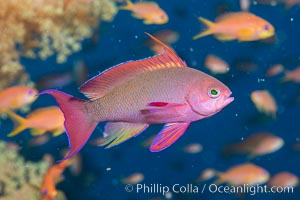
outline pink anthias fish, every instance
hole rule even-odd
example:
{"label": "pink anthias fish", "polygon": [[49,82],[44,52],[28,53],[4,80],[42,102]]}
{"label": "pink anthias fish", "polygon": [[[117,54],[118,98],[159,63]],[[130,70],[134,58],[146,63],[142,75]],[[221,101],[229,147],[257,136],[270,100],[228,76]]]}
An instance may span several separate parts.
{"label": "pink anthias fish", "polygon": [[80,91],[90,100],[82,100],[56,90],[46,90],[40,94],[50,94],[56,99],[65,117],[64,125],[69,139],[70,151],[65,157],[66,160],[76,154],[84,145],[87,141],[99,122],[107,122],[104,129],[104,140],[101,146],[112,147],[136,136],[148,128],[149,124],[165,124],[164,127],[154,139],[149,151],[156,152],[161,151],[175,142],[186,130],[191,122],[203,119],[211,116],[217,113],[234,100],[228,87],[216,79],[202,72],[187,66],[185,62],[180,59],[172,49],[148,33],[147,35],[165,48],[165,52],[159,55],[141,60],[122,63],[105,71],[93,78],[89,80],[80,87]]}

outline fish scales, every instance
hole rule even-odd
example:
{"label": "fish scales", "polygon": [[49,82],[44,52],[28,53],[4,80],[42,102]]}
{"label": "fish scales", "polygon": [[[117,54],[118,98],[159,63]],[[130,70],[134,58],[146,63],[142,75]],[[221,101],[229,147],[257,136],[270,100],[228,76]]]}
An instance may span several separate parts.
{"label": "fish scales", "polygon": [[193,82],[198,81],[206,75],[201,72],[190,68],[164,68],[144,73],[137,77],[113,89],[110,93],[95,101],[87,103],[88,113],[92,113],[93,117],[97,120],[103,120],[103,116],[105,116],[105,121],[132,121],[143,120],[142,116],[140,111],[147,108],[147,104],[151,102],[169,102],[181,104],[186,102],[185,98],[188,94],[189,88],[193,86]]}

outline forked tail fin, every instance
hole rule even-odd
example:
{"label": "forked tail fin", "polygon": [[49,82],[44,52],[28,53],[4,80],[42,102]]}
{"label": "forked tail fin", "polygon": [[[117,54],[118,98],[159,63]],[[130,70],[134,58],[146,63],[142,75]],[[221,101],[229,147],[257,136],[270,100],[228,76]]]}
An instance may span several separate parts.
{"label": "forked tail fin", "polygon": [[68,159],[75,155],[85,144],[98,124],[98,122],[94,121],[87,112],[84,106],[85,100],[82,100],[57,90],[45,90],[39,94],[49,94],[53,96],[56,100],[58,104],[64,115],[65,119],[64,125],[65,127],[69,142],[70,150],[64,158],[63,160]]}
{"label": "forked tail fin", "polygon": [[3,111],[9,115],[7,116],[9,116],[16,122],[17,122],[18,125],[16,126],[14,130],[7,135],[8,137],[12,137],[19,134],[19,133],[28,128],[27,125],[27,120],[20,116],[9,110],[5,110]]}
{"label": "forked tail fin", "polygon": [[200,21],[207,26],[207,29],[204,31],[198,34],[193,37],[193,40],[195,40],[208,35],[213,34],[214,34],[214,32],[213,28],[215,25],[215,23],[208,20],[204,18],[200,17],[199,16],[199,21]]}

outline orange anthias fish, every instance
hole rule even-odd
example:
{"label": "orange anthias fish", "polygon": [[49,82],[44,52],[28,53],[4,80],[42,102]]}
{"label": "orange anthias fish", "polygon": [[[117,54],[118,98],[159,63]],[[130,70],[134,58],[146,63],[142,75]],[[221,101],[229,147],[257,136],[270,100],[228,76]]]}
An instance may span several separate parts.
{"label": "orange anthias fish", "polygon": [[143,181],[144,179],[144,175],[141,173],[134,173],[132,174],[127,177],[121,179],[121,182],[124,184],[134,184],[134,185]]}
{"label": "orange anthias fish", "polygon": [[187,66],[185,62],[180,59],[172,49],[151,35],[147,34],[154,40],[165,48],[165,53],[141,60],[125,62],[109,69],[91,79],[81,86],[80,91],[90,99],[87,101],[78,99],[62,92],[55,90],[46,90],[40,94],[50,94],[56,99],[65,117],[65,126],[69,141],[71,151],[66,155],[65,159],[70,158],[80,150],[87,141],[95,128],[99,122],[107,121],[104,132],[104,141],[102,145],[108,148],[116,145],[136,136],[148,128],[149,124],[165,124],[164,128],[154,139],[150,148],[151,152],[157,152],[166,148],[175,142],[187,129],[191,122],[203,119],[211,116],[217,113],[234,100],[228,87],[216,79],[202,72]]}
{"label": "orange anthias fish", "polygon": [[240,142],[232,144],[229,145],[225,147],[224,152],[226,154],[237,154],[239,153],[244,154],[248,154],[250,159],[251,158],[267,154],[272,153],[280,149],[284,144],[284,143],[283,139],[270,133],[266,132],[259,132],[250,136],[244,140]]}
{"label": "orange anthias fish", "polygon": [[224,182],[228,183],[230,185],[237,186],[245,184],[251,185],[262,184],[268,181],[270,176],[268,171],[258,166],[251,163],[244,163],[246,164],[241,164],[233,167],[224,172],[215,172],[219,179],[216,182],[216,184],[220,184]]}
{"label": "orange anthias fish", "polygon": [[144,1],[133,3],[129,0],[126,0],[126,5],[119,8],[119,9],[124,10],[128,10],[132,12],[134,17],[139,19],[143,19],[144,20],[143,23],[146,24],[164,24],[168,22],[168,15],[160,8],[158,4],[154,2],[150,2]]}
{"label": "orange anthias fish", "polygon": [[64,128],[63,121],[64,123],[64,118],[63,114],[59,108],[55,106],[50,106],[52,107],[41,108],[36,110],[32,112],[24,118],[18,115],[11,111],[6,111],[7,114],[14,120],[19,123],[19,126],[16,128],[10,133],[7,135],[10,137],[14,136],[18,134],[22,131],[28,128],[32,129],[31,131],[32,135],[40,135],[45,133],[46,132],[52,132],[53,136],[57,136],[63,133],[64,132]]}
{"label": "orange anthias fish", "polygon": [[287,172],[283,171],[285,172],[282,172],[278,173],[271,177],[271,178],[268,183],[268,184],[271,188],[273,186],[278,187],[295,187],[299,184],[299,180],[298,176],[295,175],[291,173]]}
{"label": "orange anthias fish", "polygon": [[41,199],[44,200],[55,200],[58,193],[58,191],[56,188],[56,184],[62,174],[67,167],[71,164],[72,160],[65,160],[61,162],[52,166],[49,168],[44,176],[40,190]]}
{"label": "orange anthias fish", "polygon": [[275,100],[273,96],[266,90],[256,90],[251,93],[250,97],[252,101],[255,105],[258,110],[258,111],[263,112],[268,115],[270,114],[274,118],[276,117],[277,107],[276,101]]}
{"label": "orange anthias fish", "polygon": [[281,64],[276,64],[272,66],[267,70],[267,71],[265,75],[268,77],[276,76],[277,75],[283,72],[284,70],[284,66]]}
{"label": "orange anthias fish", "polygon": [[218,172],[215,170],[211,168],[206,168],[206,169],[202,171],[202,172],[196,181],[199,182],[205,181],[210,179],[216,176],[219,172]]}
{"label": "orange anthias fish", "polygon": [[294,69],[295,70],[288,71],[288,69],[285,73],[285,76],[283,77],[281,81],[285,82],[288,81],[294,82],[296,83],[300,83],[300,66]]}
{"label": "orange anthias fish", "polygon": [[30,104],[36,100],[38,92],[35,88],[30,87],[26,86],[20,86],[22,85],[18,86],[13,86],[0,91],[0,111],[11,110],[19,109]]}
{"label": "orange anthias fish", "polygon": [[217,18],[215,23],[200,17],[199,20],[205,24],[209,28],[201,33],[193,37],[193,39],[197,39],[212,34],[216,36],[216,38],[222,41],[234,40],[243,41],[252,41],[269,38],[269,37],[273,36],[275,32],[273,27],[270,23],[263,19],[251,13],[247,12],[237,12],[233,13],[227,13]]}
{"label": "orange anthias fish", "polygon": [[220,58],[214,55],[210,54],[205,58],[205,67],[209,70],[214,74],[223,74],[228,72],[229,70],[229,66],[227,62]]}
{"label": "orange anthias fish", "polygon": [[190,144],[189,144],[183,148],[183,150],[185,153],[194,154],[200,153],[203,149],[203,146],[201,144],[197,143],[192,143]]}

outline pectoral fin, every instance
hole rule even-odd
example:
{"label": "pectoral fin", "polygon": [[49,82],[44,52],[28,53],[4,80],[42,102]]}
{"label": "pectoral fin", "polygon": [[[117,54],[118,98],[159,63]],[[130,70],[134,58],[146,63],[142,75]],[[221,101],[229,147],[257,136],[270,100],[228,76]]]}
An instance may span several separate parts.
{"label": "pectoral fin", "polygon": [[155,152],[157,152],[162,150],[168,147],[172,144],[185,132],[188,127],[190,123],[188,122],[184,122],[186,123],[169,123],[164,126],[164,127],[154,139],[151,145],[150,150],[150,151]]}
{"label": "pectoral fin", "polygon": [[100,146],[106,146],[106,148],[110,148],[111,147],[119,144],[131,138],[136,136],[145,130],[150,125],[146,124],[136,123],[116,122],[107,122],[105,126],[104,135],[104,139],[103,143],[100,144]]}

